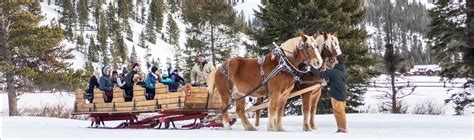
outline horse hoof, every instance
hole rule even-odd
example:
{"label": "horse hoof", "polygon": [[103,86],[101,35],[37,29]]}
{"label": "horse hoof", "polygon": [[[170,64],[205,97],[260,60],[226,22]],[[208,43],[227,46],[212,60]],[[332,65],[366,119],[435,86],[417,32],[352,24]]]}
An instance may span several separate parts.
{"label": "horse hoof", "polygon": [[279,132],[281,132],[285,131],[284,128],[277,128],[276,130]]}
{"label": "horse hoof", "polygon": [[309,132],[313,130],[311,129],[306,127],[302,129],[305,130],[303,131]]}
{"label": "horse hoof", "polygon": [[273,127],[271,127],[267,126],[267,131],[273,132],[277,130]]}
{"label": "horse hoof", "polygon": [[251,128],[247,128],[244,130],[249,131],[256,131],[258,130],[254,127],[249,127]]}

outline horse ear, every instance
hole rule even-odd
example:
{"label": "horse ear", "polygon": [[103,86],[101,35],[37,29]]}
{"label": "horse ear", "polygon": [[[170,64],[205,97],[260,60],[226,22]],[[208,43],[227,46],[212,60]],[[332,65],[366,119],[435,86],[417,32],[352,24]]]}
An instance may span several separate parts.
{"label": "horse ear", "polygon": [[332,34],[336,37],[337,37],[337,31]]}
{"label": "horse ear", "polygon": [[328,34],[325,32],[323,32],[324,39],[326,40],[328,38]]}
{"label": "horse ear", "polygon": [[307,37],[304,32],[300,32],[300,35],[303,40],[303,42],[306,42],[307,41]]}

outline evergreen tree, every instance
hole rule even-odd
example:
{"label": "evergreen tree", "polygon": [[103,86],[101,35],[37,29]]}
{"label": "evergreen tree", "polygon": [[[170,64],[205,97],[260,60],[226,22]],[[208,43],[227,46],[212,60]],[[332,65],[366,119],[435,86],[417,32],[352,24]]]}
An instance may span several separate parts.
{"label": "evergreen tree", "polygon": [[96,44],[95,45],[95,40],[92,36],[89,40],[90,40],[88,50],[87,57],[90,62],[99,62],[99,55],[98,53],[100,50]]}
{"label": "evergreen tree", "polygon": [[146,9],[143,3],[141,5],[141,11],[140,9],[141,13],[140,22],[141,24],[145,24],[145,13]]}
{"label": "evergreen tree", "polygon": [[[36,12],[30,11],[23,6],[28,6],[28,3],[24,3],[4,3],[0,4],[0,70],[3,74],[6,80],[9,106],[9,115],[12,116],[18,115],[17,106],[17,90],[23,87],[18,87],[16,83],[27,80],[31,82],[22,82],[28,86],[39,86],[41,90],[47,88],[49,89],[56,88],[61,90],[66,89],[70,90],[79,86],[78,82],[72,80],[80,80],[80,78],[72,79],[68,79],[72,76],[63,75],[73,71],[67,68],[71,65],[65,61],[74,57],[71,54],[72,49],[67,49],[64,47],[58,47],[64,39],[64,30],[59,27],[38,26],[41,18]],[[63,85],[59,86],[54,82],[61,81]],[[36,0],[33,4],[39,4]],[[32,60],[39,60],[37,61],[30,61]],[[61,76],[68,76],[66,77],[59,77]]]}
{"label": "evergreen tree", "polygon": [[98,31],[98,38],[97,36],[100,46],[101,46],[101,50],[105,50],[107,46],[108,31],[106,21],[106,19],[103,13],[100,13],[100,21]]}
{"label": "evergreen tree", "polygon": [[166,62],[166,66],[168,67],[172,67],[172,62],[171,58],[167,57]]}
{"label": "evergreen tree", "polygon": [[147,65],[147,69],[149,69],[151,64],[151,58],[152,60],[151,56],[152,58],[151,49],[150,50],[149,46],[146,46],[145,56],[144,57]]}
{"label": "evergreen tree", "polygon": [[179,29],[175,21],[172,17],[171,14],[168,14],[167,31],[167,32],[169,36],[169,43],[173,45],[179,45]]}
{"label": "evergreen tree", "polygon": [[99,26],[100,24],[99,20],[100,21],[101,5],[100,3],[99,5],[99,1],[94,1],[94,13],[93,13],[95,20],[96,25]]}
{"label": "evergreen tree", "polygon": [[132,49],[131,55],[129,59],[131,63],[132,62],[138,62],[138,58],[136,53],[135,46],[133,46]]}
{"label": "evergreen tree", "polygon": [[188,37],[185,44],[185,50],[183,51],[185,55],[184,57],[185,59],[185,69],[187,69],[187,71],[182,71],[185,79],[187,80],[185,81],[190,81],[190,71],[194,65],[195,63],[195,59],[197,54],[203,54],[205,50],[203,49],[193,49],[196,48],[205,48],[206,44],[201,40],[193,36],[189,37]]}
{"label": "evergreen tree", "polygon": [[163,23],[164,4],[163,0],[152,0],[149,9],[149,17],[152,17],[152,19],[154,23],[156,32],[161,33],[161,31]]}
{"label": "evergreen tree", "polygon": [[200,50],[206,50],[205,53],[211,54],[212,58],[212,62],[215,66],[219,62],[226,60],[230,57],[230,51],[237,46],[235,46],[237,40],[236,37],[236,32],[233,27],[235,21],[236,15],[231,5],[227,4],[224,0],[212,0],[208,1],[185,1],[185,7],[181,9],[183,9],[183,15],[186,21],[190,23],[192,27],[189,32],[190,36],[196,38],[203,40],[206,44],[206,46],[202,48],[190,48],[194,51],[203,52]]}
{"label": "evergreen tree", "polygon": [[123,23],[125,27],[124,26],[125,30],[126,34],[127,34],[127,38],[126,39],[133,42],[133,34],[132,30],[128,21],[128,19],[124,19],[124,22]]}
{"label": "evergreen tree", "polygon": [[109,36],[113,34],[117,31],[119,27],[117,26],[119,26],[116,19],[116,11],[115,7],[112,3],[112,2],[108,4],[108,7],[106,12],[107,18],[106,16],[107,20],[108,30]]}
{"label": "evergreen tree", "polygon": [[434,56],[439,62],[442,69],[441,76],[449,78],[449,79],[458,77],[463,78],[467,78],[467,81],[464,85],[464,90],[459,92],[451,93],[451,96],[444,101],[447,103],[451,102],[455,104],[454,108],[456,113],[455,115],[462,115],[465,108],[474,102],[472,95],[472,91],[474,75],[474,36],[474,23],[472,19],[474,14],[474,3],[471,1],[466,1],[466,3],[461,3],[461,1],[439,0],[435,2],[436,8],[429,10],[429,14],[432,19],[429,26],[428,32],[429,44],[432,44],[431,49],[433,52]]}
{"label": "evergreen tree", "polygon": [[91,61],[89,59],[87,60],[86,61],[84,66],[84,70],[89,73],[93,73],[94,72],[94,68]]}
{"label": "evergreen tree", "polygon": [[145,30],[146,34],[146,38],[150,43],[155,44],[156,42],[156,37],[155,28],[154,24],[155,25],[153,20],[152,15],[149,15],[147,19],[146,29]]}
{"label": "evergreen tree", "polygon": [[180,46],[175,46],[174,49],[175,55],[174,53],[173,62],[174,68],[179,69],[177,70],[182,70],[184,63],[182,57],[183,59],[183,51],[178,47]]}
{"label": "evergreen tree", "polygon": [[62,10],[61,16],[59,22],[65,25],[66,27],[66,37],[69,39],[73,39],[73,25],[74,27],[77,19],[77,16],[73,7],[71,0],[63,0],[62,2],[63,12]]}
{"label": "evergreen tree", "polygon": [[79,22],[82,30],[84,30],[84,26],[88,24],[89,18],[89,11],[87,5],[87,0],[79,0],[78,6],[79,8]]}
{"label": "evergreen tree", "polygon": [[[250,51],[257,55],[265,54],[270,52],[272,48],[272,42],[279,44],[286,40],[296,36],[298,32],[304,29],[304,32],[311,34],[320,31],[336,32],[340,42],[344,54],[350,54],[346,66],[349,74],[348,85],[348,93],[347,108],[350,113],[358,106],[362,104],[362,96],[368,89],[359,86],[365,84],[369,79],[378,73],[373,67],[376,62],[374,58],[369,53],[365,45],[365,41],[367,37],[367,33],[359,25],[364,16],[364,10],[362,10],[363,0],[327,1],[323,0],[299,1],[298,2],[290,1],[267,1],[265,6],[260,8],[256,15],[257,19],[263,22],[261,29],[259,29],[252,35],[257,41],[259,48],[251,48]],[[322,92],[321,104],[325,104],[329,102],[329,98]],[[327,112],[331,109],[324,106],[318,106],[318,111]],[[290,100],[288,104],[293,104]]]}
{"label": "evergreen tree", "polygon": [[[465,34],[467,30],[465,25],[466,24],[466,11],[461,8],[464,6],[456,1],[444,0],[439,0],[435,3],[436,7],[430,10],[429,14],[432,19],[430,24],[428,32],[429,44],[432,44],[431,48],[436,59],[439,62],[442,69],[441,74],[444,77],[452,78],[457,77],[471,77],[474,75],[470,75],[474,70],[472,65],[469,65],[469,63],[465,63],[460,56],[464,56],[463,48],[467,48],[465,42],[466,34]],[[450,20],[452,19],[458,19],[456,20]]]}
{"label": "evergreen tree", "polygon": [[86,46],[84,39],[82,31],[78,37],[77,35],[77,45],[76,49],[77,51],[82,53],[85,54],[86,54],[85,48],[85,44]]}
{"label": "evergreen tree", "polygon": [[179,4],[179,0],[167,0],[167,1],[169,8],[168,8],[170,13],[174,13],[179,9],[177,9]]}
{"label": "evergreen tree", "polygon": [[146,41],[146,37],[143,31],[140,33],[139,40],[139,47],[145,48],[146,44],[145,39]]}

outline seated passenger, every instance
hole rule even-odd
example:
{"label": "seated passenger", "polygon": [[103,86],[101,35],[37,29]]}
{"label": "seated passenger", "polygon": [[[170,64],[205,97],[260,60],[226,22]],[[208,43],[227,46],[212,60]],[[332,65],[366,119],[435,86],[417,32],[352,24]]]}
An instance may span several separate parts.
{"label": "seated passenger", "polygon": [[112,82],[115,87],[119,87],[122,88],[125,84],[126,82],[123,80],[121,79],[123,79],[121,75],[120,77],[117,71],[113,71],[112,74]]}
{"label": "seated passenger", "polygon": [[131,68],[131,70],[127,75],[126,73],[125,85],[123,87],[124,91],[125,89],[125,93],[124,100],[127,101],[131,101],[133,97],[133,86],[135,85],[133,81],[134,75],[139,73],[139,65],[138,63],[134,63]]}
{"label": "seated passenger", "polygon": [[109,69],[106,65],[102,70],[102,76],[100,77],[99,84],[99,89],[105,92],[104,100],[106,102],[111,102],[113,97],[113,84],[110,75],[110,67]]}
{"label": "seated passenger", "polygon": [[94,71],[93,76],[90,78],[88,88],[86,91],[85,98],[86,99],[90,102],[94,101],[93,100],[93,94],[94,88],[99,88],[99,81],[98,83],[100,76],[100,72],[98,71]]}
{"label": "seated passenger", "polygon": [[154,99],[155,93],[155,86],[157,79],[158,81],[160,80],[158,68],[155,66],[154,65],[151,69],[151,71],[146,78],[145,83],[146,92],[145,96],[147,100],[151,100]]}
{"label": "seated passenger", "polygon": [[172,81],[168,86],[170,92],[176,92],[180,85],[180,84],[184,85],[185,84],[185,80],[180,75],[179,77],[178,70],[176,69],[171,67],[169,68],[168,69],[168,73],[169,77]]}

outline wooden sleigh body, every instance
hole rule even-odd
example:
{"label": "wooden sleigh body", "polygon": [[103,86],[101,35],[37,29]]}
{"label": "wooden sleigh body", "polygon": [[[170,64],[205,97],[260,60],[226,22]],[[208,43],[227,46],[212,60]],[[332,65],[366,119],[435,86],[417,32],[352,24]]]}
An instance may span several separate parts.
{"label": "wooden sleigh body", "polygon": [[[104,102],[104,92],[98,89],[94,89],[93,100],[90,104],[85,98],[85,93],[81,90],[76,90],[76,99],[74,105],[74,110],[73,115],[78,115],[85,114],[90,116],[92,128],[94,124],[96,128],[106,121],[114,121],[121,120],[126,121],[114,128],[169,128],[171,124],[175,129],[176,127],[174,121],[190,120],[194,119],[196,121],[193,124],[182,126],[182,128],[190,128],[194,129],[204,127],[220,127],[223,125],[213,117],[218,114],[221,104],[219,94],[211,95],[209,94],[206,87],[194,87],[187,85],[179,88],[177,92],[169,92],[167,86],[160,83],[155,85],[155,97],[151,100],[147,100],[145,97],[145,88],[138,86],[134,86],[133,91],[133,99],[127,103],[124,99],[124,91],[119,88],[113,88],[113,100],[108,103]],[[154,113],[149,117],[139,120],[138,117],[142,113]],[[196,123],[198,119],[201,123]]]}

